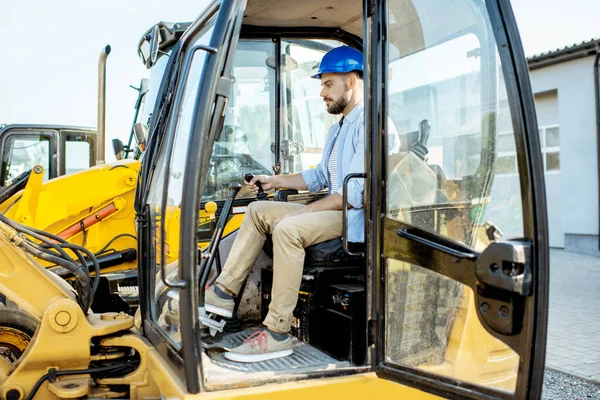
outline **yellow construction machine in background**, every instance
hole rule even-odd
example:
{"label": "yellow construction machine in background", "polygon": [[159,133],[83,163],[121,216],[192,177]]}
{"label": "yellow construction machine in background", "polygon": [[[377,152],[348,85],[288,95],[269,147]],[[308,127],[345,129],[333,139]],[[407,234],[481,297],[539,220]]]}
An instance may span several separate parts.
{"label": "yellow construction machine in background", "polygon": [[[142,35],[140,43],[144,43],[149,33],[157,30],[163,34],[157,44],[157,54],[151,71],[151,80],[143,79],[137,89],[138,95],[135,105],[132,128],[126,145],[118,139],[113,140],[114,155],[119,161],[90,168],[90,163],[76,173],[60,179],[48,181],[48,171],[45,164],[35,166],[16,189],[24,186],[24,189],[7,198],[0,204],[0,212],[18,223],[56,235],[70,243],[81,245],[95,254],[98,259],[103,276],[107,279],[100,291],[101,295],[94,305],[94,309],[101,311],[122,311],[133,312],[137,306],[137,245],[133,204],[140,164],[139,159],[147,144],[147,126],[150,122],[155,99],[169,53],[190,23],[159,23]],[[104,66],[109,52],[108,47],[102,51],[100,62],[99,92],[104,93]],[[58,130],[70,133],[59,142],[66,147],[60,154],[69,154],[74,128]],[[26,128],[21,126],[10,126],[6,128],[10,138],[21,138],[17,134]],[[89,146],[95,165],[96,158],[95,131]],[[72,274],[58,267],[53,270],[66,278],[72,278]],[[100,99],[99,121],[103,119],[104,100]],[[169,261],[176,260],[178,243],[172,245],[173,256]],[[41,260],[41,264],[48,267],[55,267],[54,263]],[[12,187],[4,192],[16,192]],[[48,165],[54,172],[56,165]],[[92,266],[88,263],[88,267],[93,272]],[[48,154],[48,159],[56,159]]]}

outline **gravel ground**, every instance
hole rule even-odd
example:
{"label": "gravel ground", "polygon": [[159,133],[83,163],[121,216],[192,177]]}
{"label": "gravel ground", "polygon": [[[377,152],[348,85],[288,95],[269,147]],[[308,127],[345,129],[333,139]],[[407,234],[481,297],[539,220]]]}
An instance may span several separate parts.
{"label": "gravel ground", "polygon": [[571,375],[560,372],[554,370],[546,369],[544,380],[544,386],[542,395],[542,399],[547,400],[587,400],[589,399],[600,400],[600,384],[595,383],[577,378]]}

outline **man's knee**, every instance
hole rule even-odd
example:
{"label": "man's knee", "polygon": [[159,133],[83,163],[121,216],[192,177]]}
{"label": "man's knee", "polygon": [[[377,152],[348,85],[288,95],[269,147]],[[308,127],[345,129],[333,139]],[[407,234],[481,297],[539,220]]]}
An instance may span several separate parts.
{"label": "man's knee", "polygon": [[261,221],[263,217],[269,206],[267,201],[256,201],[249,204],[246,212],[246,216],[245,220],[251,220],[256,225]]}
{"label": "man's knee", "polygon": [[273,231],[273,241],[276,242],[282,240],[289,242],[292,241],[297,241],[301,244],[301,233],[296,222],[291,218],[289,219],[285,219],[279,222],[275,227]]}
{"label": "man's knee", "polygon": [[257,215],[259,215],[269,210],[272,205],[272,202],[268,201],[254,201],[248,205],[246,212],[248,215],[253,217]]}

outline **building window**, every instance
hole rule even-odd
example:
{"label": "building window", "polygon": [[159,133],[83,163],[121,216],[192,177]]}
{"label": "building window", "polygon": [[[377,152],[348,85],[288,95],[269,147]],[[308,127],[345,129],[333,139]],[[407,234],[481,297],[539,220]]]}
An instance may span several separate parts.
{"label": "building window", "polygon": [[[559,129],[558,125],[549,126],[539,127],[540,143],[543,157],[544,169],[547,172],[560,172],[560,152]],[[512,132],[502,132],[498,134],[497,149],[498,150],[495,168],[496,174],[517,174],[516,150],[515,149],[514,136]]]}
{"label": "building window", "polygon": [[546,172],[560,172],[560,158],[559,156],[560,152],[559,129],[558,124],[553,126],[545,126],[539,128],[540,140],[540,144],[542,149],[544,164],[544,168]]}

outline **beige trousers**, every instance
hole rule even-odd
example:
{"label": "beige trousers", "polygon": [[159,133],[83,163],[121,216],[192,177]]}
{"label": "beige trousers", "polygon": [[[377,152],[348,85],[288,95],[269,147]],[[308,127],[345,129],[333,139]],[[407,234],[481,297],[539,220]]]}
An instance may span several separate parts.
{"label": "beige trousers", "polygon": [[276,220],[288,213],[305,206],[293,203],[269,201],[257,201],[250,204],[230,253],[217,282],[232,292],[238,294],[253,266],[264,244],[266,234],[272,234],[273,242],[273,284],[269,312],[264,321],[265,326],[277,331],[286,332],[291,328],[293,310],[296,305],[300,285],[302,277],[305,254],[304,247],[342,236],[342,211],[323,211],[287,218],[275,225]]}

